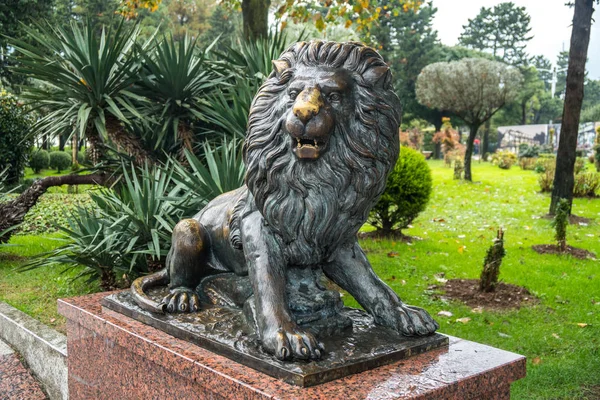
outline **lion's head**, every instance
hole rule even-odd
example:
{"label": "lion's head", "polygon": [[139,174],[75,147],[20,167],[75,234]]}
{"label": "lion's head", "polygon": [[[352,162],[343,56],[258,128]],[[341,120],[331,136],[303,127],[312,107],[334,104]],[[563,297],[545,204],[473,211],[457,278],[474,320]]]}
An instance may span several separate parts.
{"label": "lion's head", "polygon": [[251,106],[244,156],[247,168],[246,183],[266,221],[280,236],[287,249],[288,261],[297,264],[310,264],[323,261],[339,246],[352,243],[357,232],[384,189],[387,175],[397,159],[399,149],[398,130],[401,109],[398,98],[392,90],[389,68],[375,50],[359,43],[343,43],[313,41],[296,43],[273,62],[274,70],[259,90]]}

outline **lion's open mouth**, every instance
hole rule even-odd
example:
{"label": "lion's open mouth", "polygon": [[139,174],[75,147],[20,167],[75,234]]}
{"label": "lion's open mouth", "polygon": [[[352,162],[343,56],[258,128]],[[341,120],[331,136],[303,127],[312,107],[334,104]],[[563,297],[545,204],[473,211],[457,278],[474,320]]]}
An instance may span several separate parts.
{"label": "lion's open mouth", "polygon": [[326,142],[315,140],[317,139],[308,139],[294,138],[294,146],[293,150],[297,157],[303,159],[317,159],[326,146]]}

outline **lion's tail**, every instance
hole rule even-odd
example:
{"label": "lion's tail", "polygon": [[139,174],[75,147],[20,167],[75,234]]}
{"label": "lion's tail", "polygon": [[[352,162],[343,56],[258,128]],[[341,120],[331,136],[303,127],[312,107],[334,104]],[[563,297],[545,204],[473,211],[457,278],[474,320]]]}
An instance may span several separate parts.
{"label": "lion's tail", "polygon": [[131,288],[132,295],[135,301],[142,309],[157,313],[166,313],[166,304],[162,303],[158,303],[152,300],[147,296],[146,291],[153,287],[166,284],[169,282],[169,278],[167,268],[153,274],[141,277],[133,281]]}

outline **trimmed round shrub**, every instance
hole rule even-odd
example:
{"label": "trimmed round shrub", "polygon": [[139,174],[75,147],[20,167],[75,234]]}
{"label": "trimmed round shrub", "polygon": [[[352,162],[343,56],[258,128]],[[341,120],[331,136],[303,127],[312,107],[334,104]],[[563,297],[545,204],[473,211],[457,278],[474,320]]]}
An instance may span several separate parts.
{"label": "trimmed round shrub", "polygon": [[65,152],[58,151],[54,151],[49,153],[49,168],[56,169],[59,174],[62,171],[70,168],[72,164],[72,159],[71,155]]}
{"label": "trimmed round shrub", "polygon": [[23,105],[19,103],[16,97],[4,90],[0,89],[0,171],[4,171],[7,168],[5,183],[9,185],[17,184],[24,174],[24,171],[33,141],[29,136],[32,119],[27,110]]}
{"label": "trimmed round shrub", "polygon": [[43,150],[34,151],[31,156],[29,164],[32,169],[37,175],[41,170],[49,168],[50,157],[47,151],[42,149]]}
{"label": "trimmed round shrub", "polygon": [[396,164],[388,179],[385,191],[377,204],[372,210],[369,217],[369,223],[384,235],[390,234],[395,230],[401,230],[405,228],[425,209],[430,197],[432,189],[432,183],[431,170],[424,157],[420,152],[407,147],[402,147]]}

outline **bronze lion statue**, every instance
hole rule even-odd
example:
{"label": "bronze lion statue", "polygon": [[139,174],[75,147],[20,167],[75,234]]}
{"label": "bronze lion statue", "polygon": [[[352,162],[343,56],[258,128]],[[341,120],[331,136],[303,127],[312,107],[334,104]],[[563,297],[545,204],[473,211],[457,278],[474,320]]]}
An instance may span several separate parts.
{"label": "bronze lion statue", "polygon": [[[179,222],[173,230],[172,245],[164,271],[138,279],[133,285],[134,298],[142,308],[160,312],[195,312],[207,298],[198,287],[204,279],[220,272],[234,272],[236,276],[247,276],[249,291],[239,303],[253,318],[257,335],[264,349],[280,359],[319,359],[325,349],[310,328],[310,319],[300,320],[301,308],[316,298],[331,303],[318,279],[309,276],[322,274],[352,295],[379,324],[390,327],[407,336],[430,335],[439,327],[426,311],[405,304],[375,273],[357,241],[357,233],[385,188],[387,176],[398,158],[401,105],[392,89],[390,69],[376,51],[362,44],[313,41],[295,43],[273,63],[274,69],[259,90],[251,106],[244,152],[247,173],[244,186],[216,198],[194,217]],[[144,289],[168,282],[170,291],[162,304],[153,303],[144,294]],[[315,313],[327,320],[332,314],[317,307]],[[342,304],[336,291],[335,308]],[[290,292],[290,285],[297,287],[297,292]]]}

